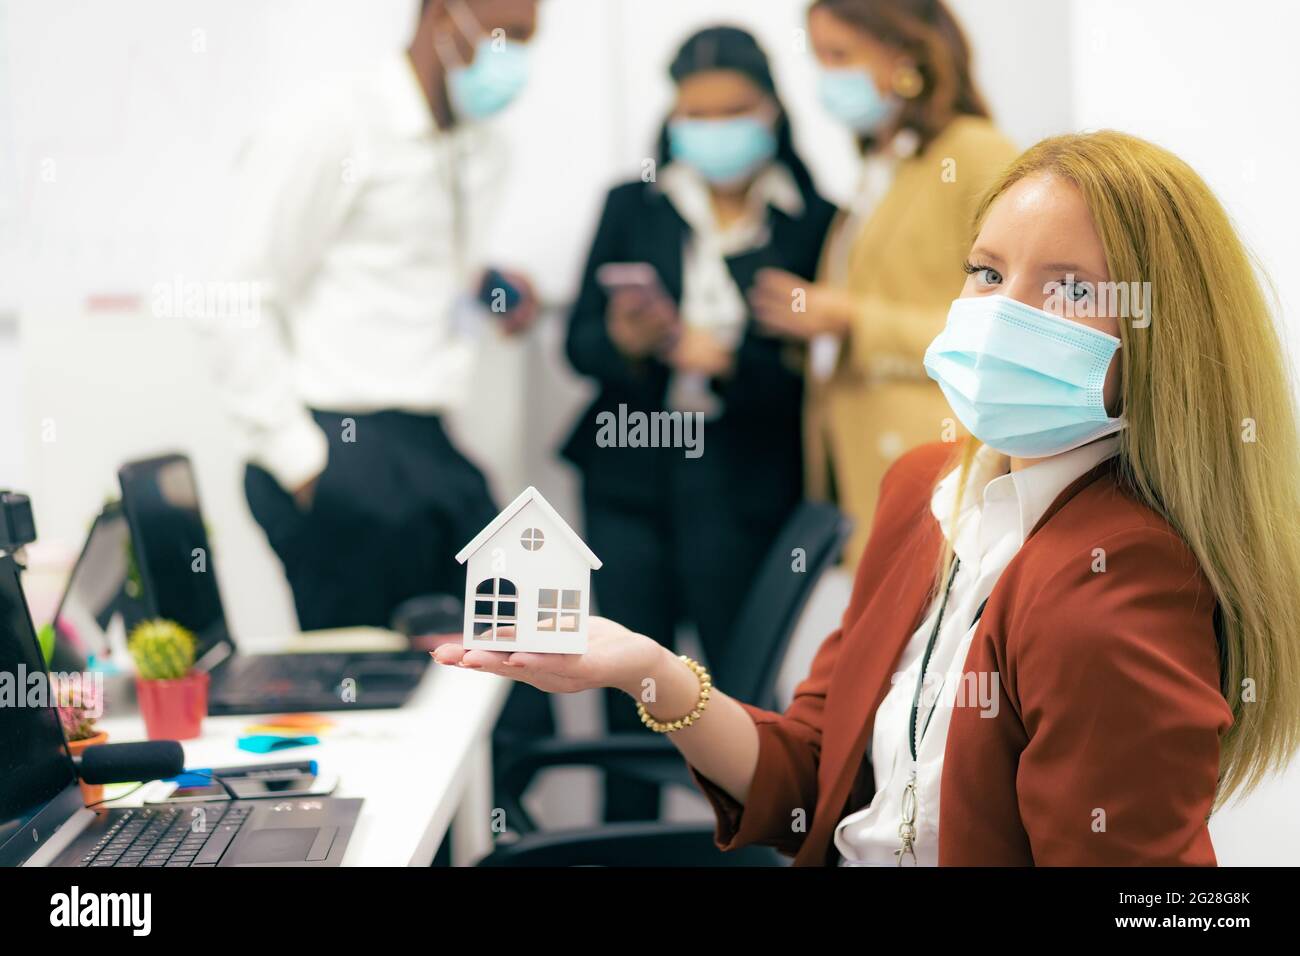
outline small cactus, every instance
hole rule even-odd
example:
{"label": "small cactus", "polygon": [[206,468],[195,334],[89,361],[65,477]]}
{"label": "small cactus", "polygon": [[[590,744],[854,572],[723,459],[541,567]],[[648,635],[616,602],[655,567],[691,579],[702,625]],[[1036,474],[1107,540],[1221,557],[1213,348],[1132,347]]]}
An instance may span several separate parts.
{"label": "small cactus", "polygon": [[128,640],[128,648],[135,663],[137,675],[143,680],[165,680],[182,678],[190,672],[195,658],[195,638],[191,632],[174,621],[159,619],[142,621],[132,632]]}

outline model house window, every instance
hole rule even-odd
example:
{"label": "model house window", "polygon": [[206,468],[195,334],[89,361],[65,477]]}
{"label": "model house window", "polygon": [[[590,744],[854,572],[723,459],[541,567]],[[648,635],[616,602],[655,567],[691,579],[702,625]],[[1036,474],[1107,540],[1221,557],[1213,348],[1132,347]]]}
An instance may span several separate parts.
{"label": "model house window", "polygon": [[[489,578],[479,583],[476,589],[473,612],[473,636],[485,640],[498,639],[497,630],[502,625],[513,626],[517,620],[517,589],[513,582],[504,578]],[[514,640],[509,635],[501,640]]]}
{"label": "model house window", "polygon": [[538,594],[538,631],[578,632],[579,628],[581,600],[581,591],[574,589],[552,589],[542,588]]}
{"label": "model house window", "polygon": [[541,549],[544,543],[544,536],[542,531],[537,528],[528,528],[521,534],[521,544],[524,549],[530,551],[537,551]]}

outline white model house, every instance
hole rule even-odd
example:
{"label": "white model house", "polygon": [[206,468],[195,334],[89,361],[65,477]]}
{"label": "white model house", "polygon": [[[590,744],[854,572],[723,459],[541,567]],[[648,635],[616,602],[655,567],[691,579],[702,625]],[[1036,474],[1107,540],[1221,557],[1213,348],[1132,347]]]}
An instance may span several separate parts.
{"label": "white model house", "polygon": [[591,572],[602,563],[535,488],[529,486],[455,556],[457,561],[467,565],[463,645],[468,649],[565,653],[586,652]]}

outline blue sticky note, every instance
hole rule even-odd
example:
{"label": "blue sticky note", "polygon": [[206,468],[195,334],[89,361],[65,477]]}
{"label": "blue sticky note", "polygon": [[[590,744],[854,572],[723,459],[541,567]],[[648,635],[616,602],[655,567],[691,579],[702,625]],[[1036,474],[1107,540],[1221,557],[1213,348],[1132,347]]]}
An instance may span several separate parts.
{"label": "blue sticky note", "polygon": [[239,748],[254,753],[263,754],[301,747],[319,744],[319,737],[308,735],[287,737],[275,735],[253,735],[240,738],[238,742]]}

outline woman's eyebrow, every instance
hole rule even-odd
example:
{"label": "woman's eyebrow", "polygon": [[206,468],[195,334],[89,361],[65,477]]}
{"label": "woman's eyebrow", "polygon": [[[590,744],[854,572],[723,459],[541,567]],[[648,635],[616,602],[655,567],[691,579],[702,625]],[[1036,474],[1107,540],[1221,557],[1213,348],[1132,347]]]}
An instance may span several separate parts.
{"label": "woman's eyebrow", "polygon": [[969,256],[972,258],[977,258],[992,262],[999,265],[1005,265],[1005,260],[996,254],[982,247],[977,246],[971,249]]}
{"label": "woman's eyebrow", "polygon": [[1057,263],[1049,263],[1045,264],[1041,267],[1041,271],[1045,272],[1062,273],[1093,278],[1097,278],[1100,274],[1092,270],[1075,263],[1063,262]]}

